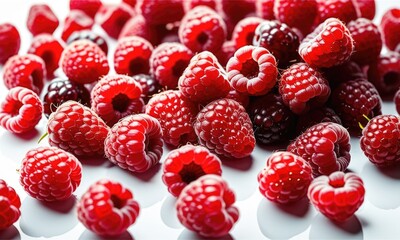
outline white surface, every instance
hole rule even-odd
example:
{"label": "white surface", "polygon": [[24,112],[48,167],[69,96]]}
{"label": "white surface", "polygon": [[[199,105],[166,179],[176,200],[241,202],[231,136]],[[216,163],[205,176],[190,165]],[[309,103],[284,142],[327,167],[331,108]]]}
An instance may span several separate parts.
{"label": "white surface", "polygon": [[[374,167],[361,152],[358,139],[352,139],[351,161],[349,169],[360,174],[365,182],[366,192],[365,202],[353,218],[344,224],[335,225],[318,213],[305,201],[286,207],[273,204],[262,197],[258,190],[257,174],[264,167],[266,158],[270,155],[272,149],[257,147],[250,158],[229,162],[223,162],[223,176],[236,193],[240,217],[239,221],[226,239],[375,239],[398,239],[400,232],[398,225],[400,214],[400,168],[391,169],[384,172]],[[43,118],[34,132],[21,136],[17,136],[0,129],[0,178],[5,179],[20,195],[22,203],[22,217],[11,228],[0,234],[0,239],[34,239],[41,238],[64,239],[94,239],[99,238],[78,222],[74,206],[77,200],[87,189],[89,185],[101,178],[110,178],[121,182],[133,192],[141,207],[140,215],[136,222],[123,237],[127,239],[199,239],[197,235],[183,228],[177,220],[174,206],[175,200],[167,191],[161,180],[161,164],[144,174],[132,174],[119,168],[104,160],[83,161],[83,180],[73,197],[63,203],[42,203],[28,196],[23,190],[18,181],[19,177],[16,171],[20,166],[21,161],[28,150],[38,146],[37,141],[45,131],[46,118]],[[68,10],[68,1],[1,0],[0,5],[0,22],[10,22],[16,25],[21,34],[22,40],[21,54],[25,54],[31,41],[31,36],[25,24],[30,3],[48,2],[62,23]],[[380,21],[383,11],[394,6],[400,7],[400,2],[394,0],[388,1],[379,0],[376,21]],[[394,103],[384,103],[383,114],[395,114]],[[0,98],[3,99],[7,91],[0,79]],[[110,60],[114,49],[112,45],[109,51]],[[56,36],[60,36],[60,27],[56,32]],[[40,145],[46,145],[48,141],[44,140]],[[95,31],[101,31],[97,26]]]}

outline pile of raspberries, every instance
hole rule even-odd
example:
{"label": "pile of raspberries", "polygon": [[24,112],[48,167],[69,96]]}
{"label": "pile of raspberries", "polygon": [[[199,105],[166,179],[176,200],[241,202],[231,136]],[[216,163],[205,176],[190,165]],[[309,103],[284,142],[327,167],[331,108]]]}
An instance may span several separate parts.
{"label": "pile of raspberries", "polygon": [[[363,203],[365,192],[362,178],[346,170],[350,162],[350,136],[360,137],[360,146],[366,157],[378,167],[390,167],[400,163],[400,116],[381,114],[381,98],[393,100],[400,114],[400,8],[387,10],[378,26],[372,22],[375,15],[375,0],[124,0],[118,4],[108,5],[98,0],[70,0],[70,11],[62,23],[60,36],[53,34],[60,22],[49,6],[44,4],[32,5],[26,25],[33,37],[27,54],[19,52],[21,40],[18,30],[10,23],[0,24],[0,63],[4,64],[3,80],[8,92],[1,104],[0,125],[9,132],[19,135],[33,130],[42,117],[48,117],[46,139],[50,145],[28,150],[19,169],[19,182],[30,196],[41,201],[61,201],[70,197],[79,186],[82,178],[82,163],[88,157],[106,158],[123,169],[136,173],[145,172],[162,162],[162,179],[171,194],[176,198],[177,219],[187,228],[205,237],[220,237],[229,233],[239,219],[239,210],[235,205],[235,194],[224,179],[222,162],[249,157],[257,144],[275,146],[277,151],[266,157],[266,165],[254,179],[258,179],[260,193],[269,200],[281,204],[288,204],[307,197],[316,209],[333,221],[340,222],[349,219]],[[116,236],[125,232],[137,219],[141,208],[128,187],[108,178],[94,183],[77,203],[78,218],[85,227],[99,235]],[[15,190],[0,179],[0,230],[7,228],[19,219],[21,202]],[[113,58],[108,58],[108,43],[117,40]],[[109,37],[104,37],[91,30],[94,25],[100,26]],[[165,145],[174,150],[161,159]],[[384,45],[388,51],[381,53]]]}

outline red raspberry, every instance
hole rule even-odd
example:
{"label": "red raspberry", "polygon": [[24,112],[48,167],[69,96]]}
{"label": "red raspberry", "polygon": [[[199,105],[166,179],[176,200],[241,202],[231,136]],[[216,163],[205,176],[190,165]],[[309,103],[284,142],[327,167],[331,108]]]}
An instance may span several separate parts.
{"label": "red raspberry", "polygon": [[192,58],[189,65],[185,70],[179,80],[179,88],[183,95],[192,101],[206,104],[213,100],[226,96],[231,88],[226,76],[226,73],[214,55],[211,52],[205,51],[198,54]]}
{"label": "red raspberry", "polygon": [[50,115],[47,127],[47,131],[49,135],[49,144],[69,152],[77,156],[100,156],[104,154],[104,141],[109,130],[107,126],[90,108],[86,107],[79,103],[74,101],[67,101],[57,108],[57,110]]}
{"label": "red raspberry", "polygon": [[218,2],[219,4],[218,0],[186,0],[181,2],[183,2],[184,11],[187,12],[196,7],[201,5],[206,6],[214,10],[217,10]]}
{"label": "red raspberry", "polygon": [[92,110],[106,122],[110,127],[112,126],[121,119],[132,114],[144,112],[144,103],[141,98],[142,90],[140,84],[131,77],[124,75],[107,75],[102,78],[94,87],[91,92]]}
{"label": "red raspberry", "polygon": [[219,176],[210,174],[201,177],[184,188],[178,199],[176,204],[178,219],[188,229],[195,232],[204,237],[220,237],[227,235],[239,218],[239,210],[233,205],[236,201],[234,192],[229,187],[227,183]]}
{"label": "red raspberry", "polygon": [[387,95],[392,96],[400,87],[400,53],[394,52],[390,52],[385,55],[380,55],[377,61],[371,64],[368,69],[368,80],[373,83],[378,91],[382,96]]}
{"label": "red raspberry", "polygon": [[394,97],[394,100],[393,100],[395,104],[396,108],[397,111],[400,116],[400,87],[399,89],[396,93]]}
{"label": "red raspberry", "polygon": [[89,17],[94,18],[97,12],[102,5],[101,0],[70,0],[69,2],[70,10],[80,10],[82,11],[89,16]]}
{"label": "red raspberry", "polygon": [[136,220],[140,211],[139,203],[134,198],[132,192],[124,187],[120,183],[103,179],[105,180],[100,180],[90,186],[88,190],[79,201],[77,207],[78,217],[79,221],[83,223],[85,227],[99,235],[114,236],[118,236],[127,230]]}
{"label": "red raspberry", "polygon": [[210,152],[207,148],[200,146],[186,145],[170,152],[164,161],[162,179],[164,183],[168,188],[168,190],[173,196],[178,197],[184,188],[189,184],[204,175],[209,174],[221,175],[222,172],[220,159],[215,155]]}
{"label": "red raspberry", "polygon": [[178,81],[186,67],[187,67],[193,55],[192,51],[182,44],[178,43],[171,43],[164,43],[160,44],[157,48],[155,48],[150,58],[150,64],[151,72],[154,78],[158,80],[159,84],[168,88],[169,89],[174,89],[178,86]]}
{"label": "red raspberry", "polygon": [[235,24],[247,16],[253,14],[251,13],[255,13],[255,4],[256,0],[217,0],[220,2],[220,6],[221,10],[227,17],[227,18]]}
{"label": "red raspberry", "polygon": [[29,131],[35,128],[35,127],[41,119],[43,111],[42,105],[38,95],[29,89],[22,87],[15,87],[10,90],[7,94],[5,100],[1,103],[0,116],[0,125],[10,132],[17,133],[21,133]]}
{"label": "red raspberry", "polygon": [[356,0],[358,6],[360,10],[360,14],[359,17],[366,18],[370,20],[373,20],[375,16],[376,8],[375,0]]}
{"label": "red raspberry", "polygon": [[109,72],[109,67],[107,57],[100,47],[94,43],[88,40],[79,40],[72,43],[64,49],[60,61],[63,70],[66,75],[70,80],[80,84],[91,83],[97,81],[101,77]]}
{"label": "red raspberry", "polygon": [[136,12],[127,4],[122,2],[114,5],[103,5],[100,9],[96,16],[96,23],[100,25],[107,34],[111,37],[117,39],[122,29],[127,21],[132,17],[136,15]]}
{"label": "red raspberry", "polygon": [[215,55],[222,66],[225,67],[230,58],[233,57],[234,54],[236,50],[236,43],[232,41],[225,41],[220,50],[215,53]]}
{"label": "red raspberry", "polygon": [[299,135],[300,134],[304,132],[309,128],[319,123],[326,122],[331,122],[336,123],[342,125],[341,119],[339,117],[331,108],[325,107],[320,107],[322,108],[317,108],[312,110],[306,114],[300,116],[297,123],[296,131]]}
{"label": "red raspberry", "polygon": [[92,19],[83,12],[79,10],[74,10],[68,13],[68,15],[64,21],[64,24],[61,37],[63,41],[67,41],[68,38],[75,32],[83,30],[90,30],[92,27],[94,23],[93,19]]}
{"label": "red raspberry", "polygon": [[353,20],[355,20],[361,15],[356,0],[317,0],[318,4],[318,16],[316,20],[317,25],[321,23],[330,18],[337,18],[345,24]]}
{"label": "red raspberry", "polygon": [[140,84],[142,91],[141,97],[146,104],[147,104],[150,98],[161,91],[161,87],[158,82],[154,78],[149,75],[141,74],[137,75],[135,75],[132,77],[134,80]]}
{"label": "red raspberry", "polygon": [[3,69],[4,73],[3,78],[5,86],[9,89],[13,88],[18,86],[25,87],[32,90],[39,95],[42,90],[44,83],[44,76],[46,75],[45,64],[43,60],[39,57],[30,53],[25,55],[16,55],[10,58],[6,63]]}
{"label": "red raspberry", "polygon": [[322,69],[321,70],[323,74],[327,79],[332,87],[333,88],[337,87],[340,83],[345,82],[350,80],[354,80],[362,78],[367,78],[366,74],[363,71],[357,63],[350,61],[348,61],[344,63],[330,68]]}
{"label": "red raspberry", "polygon": [[364,200],[365,191],[362,179],[354,173],[335,172],[327,176],[321,176],[313,180],[308,189],[308,198],[317,210],[330,219],[339,222],[343,222],[352,216],[362,204]]}
{"label": "red raspberry", "polygon": [[113,163],[124,169],[126,169],[132,172],[144,172],[159,163],[163,152],[162,131],[161,126],[158,120],[146,114],[138,114],[134,115],[130,115],[122,119],[112,127],[105,140],[104,145],[106,157]]}
{"label": "red raspberry", "polygon": [[274,0],[256,0],[256,15],[266,20],[274,20],[275,18],[273,10],[274,8]]}
{"label": "red raspberry", "polygon": [[305,63],[298,63],[293,65],[282,73],[279,83],[279,91],[285,104],[296,114],[303,114],[314,108],[323,106],[328,99],[331,92],[328,82],[322,75],[322,74]]}
{"label": "red raspberry", "polygon": [[262,195],[266,197],[270,201],[282,204],[286,204],[300,200],[306,195],[308,187],[313,179],[312,170],[309,164],[302,158],[289,152],[275,152],[266,160],[266,166],[258,175],[259,189]]}
{"label": "red raspberry", "polygon": [[105,38],[90,30],[81,30],[83,31],[78,31],[73,33],[68,39],[67,41],[67,45],[69,45],[73,42],[75,41],[84,39],[92,41],[94,43],[100,47],[107,56],[108,50],[108,46],[106,41]]}
{"label": "red raspberry", "polygon": [[248,105],[250,101],[250,97],[247,94],[238,92],[234,89],[229,90],[231,91],[224,97],[226,98],[234,100],[241,104],[246,110]]}
{"label": "red raspberry", "polygon": [[152,25],[172,23],[181,20],[184,15],[183,4],[182,6],[182,1],[178,0],[138,0],[136,6],[138,10],[143,16]]}
{"label": "red raspberry", "polygon": [[127,4],[133,8],[135,8],[137,3],[137,0],[123,0],[121,1]]}
{"label": "red raspberry", "polygon": [[45,147],[39,147],[28,151],[22,161],[22,165],[19,171],[20,173],[20,183],[24,189],[30,196],[39,200],[48,202],[64,200],[69,198],[80,184],[82,176],[82,166],[78,159],[73,155],[58,148],[57,147]]}
{"label": "red raspberry", "polygon": [[7,23],[2,23],[4,24],[0,24],[0,64],[4,64],[10,57],[17,54],[20,48],[20,43],[21,41],[19,33],[16,27],[11,24]]}
{"label": "red raspberry", "polygon": [[15,190],[10,186],[8,186],[6,182],[4,180],[0,179],[0,220],[1,218],[0,225],[0,231],[3,230],[7,229],[9,227],[18,220],[21,214],[20,212],[21,202],[19,197]]}
{"label": "red raspberry", "polygon": [[383,16],[380,24],[380,28],[386,45],[390,50],[394,50],[399,43],[400,45],[400,36],[398,33],[400,30],[400,8],[392,8],[385,12]]}
{"label": "red raspberry", "polygon": [[278,73],[275,57],[266,49],[262,47],[248,46],[244,46],[237,50],[232,58],[228,62],[226,67],[228,74],[228,78],[233,88],[239,92],[246,93],[250,95],[263,95],[270,91],[275,85]]}
{"label": "red raspberry", "polygon": [[52,10],[47,4],[35,4],[30,7],[27,20],[27,27],[30,32],[35,36],[39,34],[44,33],[52,34],[56,29],[59,25],[59,21],[57,17]]}
{"label": "red raspberry", "polygon": [[349,165],[350,159],[350,136],[348,132],[345,128],[338,124],[330,122],[324,122],[315,125],[307,129],[304,133],[297,137],[297,139],[288,146],[287,150],[301,157],[309,163],[312,167],[314,176],[327,175],[337,171],[345,171]]}
{"label": "red raspberry", "polygon": [[187,12],[181,22],[179,29],[179,36],[180,42],[185,45],[194,52],[208,51],[215,52],[219,50],[224,42],[226,38],[226,26],[223,20],[216,12],[209,8],[205,6],[198,6]]}
{"label": "red raspberry", "polygon": [[163,132],[163,139],[166,143],[176,147],[182,145],[189,143],[197,143],[197,137],[194,131],[192,124],[194,122],[197,112],[197,105],[192,102],[183,96],[183,94],[179,91],[168,90],[155,95],[151,98],[146,106],[146,113],[155,118],[160,122]]}
{"label": "red raspberry", "polygon": [[244,46],[253,44],[253,40],[257,26],[262,22],[265,21],[261,18],[257,17],[247,17],[238,22],[233,31],[232,36],[232,40],[235,44],[235,48],[238,49]]}
{"label": "red raspberry", "polygon": [[194,128],[201,144],[219,155],[223,155],[227,157],[241,158],[250,156],[255,147],[255,139],[251,121],[243,106],[232,99],[223,98],[212,102],[211,102],[200,111],[194,123]]}
{"label": "red raspberry", "polygon": [[33,38],[32,42],[27,53],[36,55],[42,58],[45,64],[46,68],[47,77],[50,78],[54,75],[54,71],[59,67],[59,62],[62,53],[64,49],[64,43],[58,40],[50,34],[40,34]]}
{"label": "red raspberry", "polygon": [[150,42],[140,37],[132,36],[123,38],[118,41],[114,55],[114,67],[116,72],[120,74],[126,74],[130,76],[140,74],[149,74],[150,69],[150,65],[149,60],[153,51],[153,47]]}
{"label": "red raspberry", "polygon": [[354,42],[349,31],[343,23],[339,19],[333,18],[329,18],[318,26],[315,30],[304,38],[299,47],[299,53],[306,63],[307,63],[313,67],[317,67],[319,68],[326,67],[326,68],[341,64],[347,61],[350,57],[353,51],[354,46]]}
{"label": "red raspberry", "polygon": [[160,41],[160,32],[158,28],[149,24],[147,20],[141,15],[136,15],[136,16],[127,21],[122,29],[118,38],[121,39],[125,37],[136,36],[141,37],[147,40],[154,45],[158,45]]}

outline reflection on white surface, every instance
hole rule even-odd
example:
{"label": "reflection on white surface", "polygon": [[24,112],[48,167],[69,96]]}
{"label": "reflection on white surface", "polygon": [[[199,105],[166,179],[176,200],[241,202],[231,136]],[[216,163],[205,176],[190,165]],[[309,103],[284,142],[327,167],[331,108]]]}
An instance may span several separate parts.
{"label": "reflection on white surface", "polygon": [[[206,240],[211,238],[209,238],[203,237],[198,235],[194,232],[190,231],[186,229],[182,231],[178,238],[178,240]],[[212,239],[225,240],[233,240],[234,238],[230,235],[224,235],[226,236],[216,238],[212,238]]]}
{"label": "reflection on white surface", "polygon": [[331,221],[321,214],[318,214],[312,221],[311,227],[309,235],[309,239],[313,240],[330,239],[349,239],[356,240],[364,238],[361,224],[359,220],[356,216],[353,216],[349,219],[342,223],[335,223]]}
{"label": "reflection on white surface", "polygon": [[79,238],[79,240],[89,240],[87,239],[94,240],[109,240],[113,239],[126,240],[134,240],[134,239],[131,234],[127,231],[118,236],[110,237],[99,236],[92,232],[88,230],[84,230],[86,231],[83,231]]}
{"label": "reflection on white surface", "polygon": [[171,195],[169,193],[168,195],[163,202],[161,208],[160,213],[163,223],[169,227],[178,229],[183,227],[179,221],[178,216],[177,218],[177,213],[175,205],[177,199]]}

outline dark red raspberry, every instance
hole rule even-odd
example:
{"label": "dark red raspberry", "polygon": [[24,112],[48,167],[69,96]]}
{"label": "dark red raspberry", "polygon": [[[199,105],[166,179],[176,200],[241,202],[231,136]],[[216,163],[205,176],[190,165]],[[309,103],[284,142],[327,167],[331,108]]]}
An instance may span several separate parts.
{"label": "dark red raspberry", "polygon": [[350,163],[350,137],[349,133],[345,128],[338,124],[330,122],[324,122],[315,125],[309,128],[303,133],[293,142],[288,146],[287,150],[301,157],[309,163],[312,167],[314,176],[327,175],[337,171],[345,171]]}
{"label": "dark red raspberry", "polygon": [[103,179],[98,181],[91,185],[87,192],[84,193],[77,205],[78,218],[80,222],[82,222],[84,226],[98,235],[113,236],[117,236],[125,232],[136,220],[140,211],[139,203],[134,198],[132,192],[117,182]]}
{"label": "dark red raspberry", "polygon": [[333,88],[337,87],[340,83],[352,80],[363,78],[367,78],[366,74],[363,71],[357,63],[350,61],[348,61],[344,63],[333,67],[320,70],[324,72],[322,72],[329,82],[332,88]]}
{"label": "dark red raspberry", "polygon": [[21,214],[20,210],[21,204],[20,197],[12,187],[8,185],[7,184],[4,180],[0,179],[0,220],[1,218],[0,225],[0,231],[8,228],[14,223],[18,220]]}
{"label": "dark red raspberry", "polygon": [[322,108],[317,108],[310,111],[306,114],[300,116],[297,123],[296,131],[299,135],[305,131],[309,128],[319,123],[326,122],[331,122],[336,123],[342,125],[341,119],[339,117],[334,111],[333,109],[326,107],[320,107]]}
{"label": "dark red raspberry", "polygon": [[101,77],[109,72],[109,67],[107,57],[100,47],[94,43],[88,40],[79,40],[72,43],[64,49],[60,60],[61,66],[63,70],[66,75],[70,80],[80,84],[91,83],[97,81]]}
{"label": "dark red raspberry", "polygon": [[233,0],[235,1],[229,0],[219,0],[220,4],[221,11],[227,16],[227,18],[235,24],[247,16],[253,14],[251,13],[255,13],[255,4],[256,0]]}
{"label": "dark red raspberry", "polygon": [[381,95],[382,96],[388,95],[391,96],[400,88],[400,53],[394,52],[390,52],[386,54],[379,56],[376,62],[371,64],[368,69],[368,80],[373,83],[376,88]]}
{"label": "dark red raspberry", "polygon": [[97,12],[102,5],[101,0],[70,0],[69,3],[70,1],[69,5],[71,10],[80,10],[82,11],[89,16],[89,17],[94,18]]}
{"label": "dark red raspberry", "polygon": [[376,8],[375,0],[356,0],[358,6],[361,14],[359,17],[366,18],[370,20],[373,20],[375,16]]}
{"label": "dark red raspberry", "polygon": [[191,50],[184,45],[179,43],[174,43],[164,43],[160,44],[157,48],[155,48],[150,58],[150,66],[152,75],[159,83],[161,85],[169,89],[175,89],[178,85],[178,81],[186,67],[187,67],[191,59],[194,55]]}
{"label": "dark red raspberry", "polygon": [[52,10],[47,4],[35,4],[30,7],[27,20],[27,27],[30,32],[35,36],[42,33],[47,33],[52,34],[56,29],[59,25],[59,21],[57,17]]}
{"label": "dark red raspberry", "polygon": [[256,17],[248,17],[238,22],[233,31],[232,36],[232,40],[235,44],[235,48],[238,49],[244,46],[253,44],[253,40],[255,33],[255,31],[259,24],[264,21],[262,18]]}
{"label": "dark red raspberry", "polygon": [[335,172],[327,176],[321,176],[313,180],[308,189],[308,198],[317,210],[330,219],[338,222],[342,222],[350,218],[362,204],[364,200],[365,191],[362,179],[354,173]]}
{"label": "dark red raspberry", "polygon": [[43,60],[39,57],[30,53],[25,55],[16,55],[10,58],[6,63],[3,69],[4,73],[3,78],[5,86],[9,89],[13,88],[18,86],[25,87],[32,90],[39,95],[42,90],[44,83],[44,76],[46,75],[45,64]]}
{"label": "dark red raspberry", "polygon": [[108,45],[105,39],[105,38],[90,30],[81,30],[83,31],[78,31],[73,33],[68,39],[66,43],[68,45],[75,41],[84,39],[92,41],[94,43],[100,47],[107,56],[108,52]]}
{"label": "dark red raspberry", "polygon": [[236,43],[232,41],[227,41],[222,45],[221,49],[216,52],[215,55],[217,58],[220,64],[225,68],[226,65],[229,60],[234,54],[236,50]]}
{"label": "dark red raspberry", "polygon": [[205,6],[198,6],[187,12],[181,22],[179,29],[179,38],[181,43],[185,45],[194,52],[208,51],[215,52],[219,50],[224,42],[226,38],[226,26],[223,20],[216,12],[209,8]]}
{"label": "dark red raspberry", "polygon": [[158,81],[149,75],[141,74],[137,74],[139,75],[134,75],[132,78],[137,82],[140,84],[142,91],[141,97],[146,104],[147,104],[150,98],[161,91],[161,87],[158,82]]}
{"label": "dark red raspberry", "polygon": [[247,108],[248,104],[249,106],[250,99],[249,95],[248,95],[244,93],[237,92],[235,89],[231,89],[227,95],[224,97],[226,98],[234,100],[241,104],[246,110]]}
{"label": "dark red raspberry", "polygon": [[93,19],[88,16],[83,12],[79,10],[74,10],[69,12],[69,13],[64,21],[64,22],[61,39],[62,37],[63,41],[67,41],[67,40],[74,32],[84,30],[90,30],[92,27],[94,23]]}
{"label": "dark red raspberry", "polygon": [[330,18],[337,18],[345,24],[353,20],[356,20],[360,15],[360,11],[357,4],[357,1],[353,0],[317,0],[318,4],[318,16],[316,20],[317,25],[321,23]]}
{"label": "dark red raspberry", "polygon": [[188,99],[179,91],[168,90],[155,95],[151,98],[146,106],[146,113],[156,118],[160,122],[163,132],[163,139],[166,143],[176,147],[182,145],[189,143],[197,143],[197,138],[192,125],[198,112],[197,105]]}
{"label": "dark red raspberry", "polygon": [[117,39],[125,24],[129,19],[136,15],[136,12],[127,4],[122,2],[114,5],[103,5],[100,9],[96,15],[96,23],[100,25],[107,34],[112,38]]}
{"label": "dark red raspberry", "polygon": [[223,99],[216,100],[210,103],[199,112],[194,123],[194,128],[201,144],[219,155],[223,155],[227,157],[241,158],[250,156],[255,147],[255,139],[251,121],[243,106],[232,99],[222,98]]}
{"label": "dark red raspberry", "polygon": [[264,47],[273,54],[277,61],[280,67],[285,67],[297,61],[299,58],[297,51],[300,43],[298,35],[284,23],[280,23],[276,21],[265,21],[258,25],[255,31],[254,44],[255,46]]}
{"label": "dark red raspberry", "polygon": [[298,63],[293,65],[282,73],[279,83],[279,91],[285,104],[296,114],[303,114],[314,108],[320,107],[324,105],[328,99],[331,92],[328,82],[322,75],[322,74],[305,63]]}
{"label": "dark red raspberry", "polygon": [[133,8],[135,8],[137,3],[137,0],[123,0],[121,1],[127,4]]}
{"label": "dark red raspberry", "polygon": [[300,200],[307,194],[308,187],[313,179],[312,170],[309,164],[302,158],[289,152],[275,152],[266,160],[266,166],[258,175],[259,190],[264,197],[273,202],[276,202],[282,204],[286,204]]}
{"label": "dark red raspberry", "polygon": [[187,12],[196,7],[201,5],[206,6],[214,10],[217,10],[217,7],[219,4],[218,0],[186,0],[181,2],[183,2],[184,11]]}
{"label": "dark red raspberry", "polygon": [[122,119],[111,128],[104,143],[105,155],[110,161],[123,169],[126,169],[132,172],[144,172],[156,165],[160,161],[163,151],[162,131],[161,126],[158,120],[146,114],[138,114],[134,115],[130,115]]}
{"label": "dark red raspberry", "polygon": [[184,15],[184,11],[182,1],[178,0],[138,0],[136,6],[139,12],[152,25],[172,23],[181,20]]}
{"label": "dark red raspberry", "polygon": [[256,12],[257,16],[262,18],[266,20],[274,20],[275,18],[273,10],[274,8],[274,0],[256,0]]}
{"label": "dark red raspberry", "polygon": [[15,26],[11,24],[7,23],[2,23],[4,24],[0,24],[0,64],[4,64],[10,57],[17,54],[20,48],[20,45],[21,41],[19,33]]}
{"label": "dark red raspberry", "polygon": [[236,201],[234,192],[229,187],[227,183],[219,176],[210,174],[201,177],[184,188],[177,201],[176,207],[179,221],[188,229],[195,232],[204,237],[221,237],[227,235],[239,218],[239,209],[233,205]]}
{"label": "dark red raspberry", "polygon": [[318,26],[315,30],[303,39],[299,47],[299,53],[303,60],[311,66],[321,68],[325,67],[326,68],[341,64],[347,61],[350,57],[354,48],[354,42],[349,31],[343,23],[339,19],[333,18],[329,18]]}
{"label": "dark red raspberry", "polygon": [[398,114],[400,115],[400,87],[399,89],[396,93],[394,97],[394,101],[396,108]]}
{"label": "dark red raspberry", "polygon": [[394,8],[387,10],[383,16],[380,24],[380,28],[386,45],[390,50],[395,50],[396,46],[400,43],[400,36],[398,33],[400,30],[400,8]]}
{"label": "dark red raspberry", "polygon": [[102,156],[104,153],[104,141],[108,133],[109,129],[102,119],[95,114],[90,108],[86,107],[79,103],[74,101],[67,101],[58,107],[56,111],[51,114],[47,126],[47,132],[49,135],[49,144],[69,152],[78,157],[83,156]]}
{"label": "dark red raspberry", "polygon": [[132,36],[123,38],[118,41],[114,55],[114,68],[117,73],[131,75],[129,76],[140,74],[149,74],[150,69],[150,65],[149,60],[153,51],[153,47],[150,42],[140,37]]}
{"label": "dark red raspberry", "polygon": [[127,21],[122,29],[118,38],[121,39],[125,37],[136,36],[141,37],[147,40],[154,45],[154,46],[159,44],[160,40],[160,36],[163,31],[159,31],[159,27],[150,25],[148,21],[141,15],[136,15],[136,16],[132,18]]}
{"label": "dark red raspberry", "polygon": [[170,152],[164,161],[162,179],[164,183],[168,188],[168,190],[173,196],[178,197],[184,188],[189,184],[204,175],[209,174],[221,175],[222,172],[220,159],[206,148],[201,146],[186,145]]}

